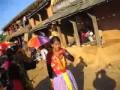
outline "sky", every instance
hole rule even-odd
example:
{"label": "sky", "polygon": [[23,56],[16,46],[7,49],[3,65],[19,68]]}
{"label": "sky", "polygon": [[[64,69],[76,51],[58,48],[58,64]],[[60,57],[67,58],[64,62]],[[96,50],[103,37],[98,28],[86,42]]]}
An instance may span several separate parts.
{"label": "sky", "polygon": [[36,0],[0,0],[0,33],[2,29],[2,28],[7,24],[17,15],[24,9],[29,5],[35,1]]}

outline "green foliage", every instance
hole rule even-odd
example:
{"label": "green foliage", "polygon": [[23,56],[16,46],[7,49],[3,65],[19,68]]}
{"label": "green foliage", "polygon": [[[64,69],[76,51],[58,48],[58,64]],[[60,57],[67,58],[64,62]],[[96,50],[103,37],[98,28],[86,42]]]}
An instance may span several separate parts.
{"label": "green foliage", "polygon": [[5,37],[6,37],[6,35],[0,34],[0,42],[4,41]]}

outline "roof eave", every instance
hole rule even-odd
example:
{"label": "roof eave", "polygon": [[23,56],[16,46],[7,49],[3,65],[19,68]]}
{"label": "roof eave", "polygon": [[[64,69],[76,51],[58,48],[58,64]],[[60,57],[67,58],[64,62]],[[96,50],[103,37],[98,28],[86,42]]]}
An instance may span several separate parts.
{"label": "roof eave", "polygon": [[[6,28],[12,24],[12,23],[16,21],[21,17],[25,15],[28,11],[28,8],[29,10],[31,6],[32,8],[32,4],[33,5],[38,2],[36,1],[31,4],[21,12],[10,21],[6,26],[1,29],[4,31],[6,31]],[[33,13],[39,9],[42,5],[42,3],[37,9],[31,12],[32,13]],[[48,2],[50,0],[41,0],[41,2],[40,3],[44,2]],[[43,3],[43,4],[44,4],[45,3]]]}

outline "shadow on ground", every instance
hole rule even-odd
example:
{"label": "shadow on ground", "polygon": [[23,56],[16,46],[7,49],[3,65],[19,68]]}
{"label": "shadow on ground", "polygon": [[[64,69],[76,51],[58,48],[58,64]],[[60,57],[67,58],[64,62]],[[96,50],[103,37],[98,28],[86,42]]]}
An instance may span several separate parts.
{"label": "shadow on ground", "polygon": [[78,90],[84,90],[84,68],[87,67],[87,64],[85,63],[83,58],[81,56],[80,59],[80,63],[78,63],[76,67],[73,67],[72,63],[69,67],[69,68],[73,74],[77,83],[78,87]]}
{"label": "shadow on ground", "polygon": [[36,90],[50,90],[50,81],[48,76],[47,78],[41,81],[35,89]]}
{"label": "shadow on ground", "polygon": [[115,80],[114,80],[108,76],[107,77],[106,71],[102,69],[103,70],[101,70],[96,73],[96,77],[93,83],[93,87],[94,86],[96,90],[115,90],[116,84]]}
{"label": "shadow on ground", "polygon": [[[81,56],[80,59],[80,63],[76,65],[78,66],[74,67],[72,64],[67,67],[70,69],[74,76],[78,86],[78,90],[84,90],[84,68],[87,67],[87,64],[85,63],[83,58]],[[50,90],[50,81],[48,76],[47,78],[40,82],[35,90]]]}
{"label": "shadow on ground", "polygon": [[114,44],[118,44],[120,41],[120,39],[113,39],[105,41],[106,42],[102,45],[105,47],[108,47],[114,45]]}

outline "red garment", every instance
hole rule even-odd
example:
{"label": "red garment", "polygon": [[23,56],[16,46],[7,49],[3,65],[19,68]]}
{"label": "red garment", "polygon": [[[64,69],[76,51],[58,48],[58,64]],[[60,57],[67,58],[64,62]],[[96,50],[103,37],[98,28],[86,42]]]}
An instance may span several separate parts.
{"label": "red garment", "polygon": [[[51,64],[51,61],[53,54],[52,50],[51,52],[48,52],[47,57],[47,64]],[[64,53],[66,50],[62,48],[61,48],[59,52],[59,54],[64,54]]]}
{"label": "red garment", "polygon": [[[66,68],[63,67],[61,61],[59,60],[62,60],[58,58],[59,56],[64,54],[65,50],[66,49],[62,49],[62,47],[60,51],[55,53],[54,55],[53,52],[48,53],[47,59],[47,63],[51,65],[53,72],[57,75],[61,74],[65,72],[66,72]],[[64,57],[63,56],[63,58],[64,58]]]}
{"label": "red garment", "polygon": [[23,86],[20,80],[13,80],[13,90],[24,90]]}
{"label": "red garment", "polygon": [[36,36],[32,37],[28,42],[28,47],[35,47],[33,48],[38,49],[41,45],[39,38]]}
{"label": "red garment", "polygon": [[88,37],[89,33],[88,32],[84,33],[82,31],[81,35],[81,39],[83,43]]}

